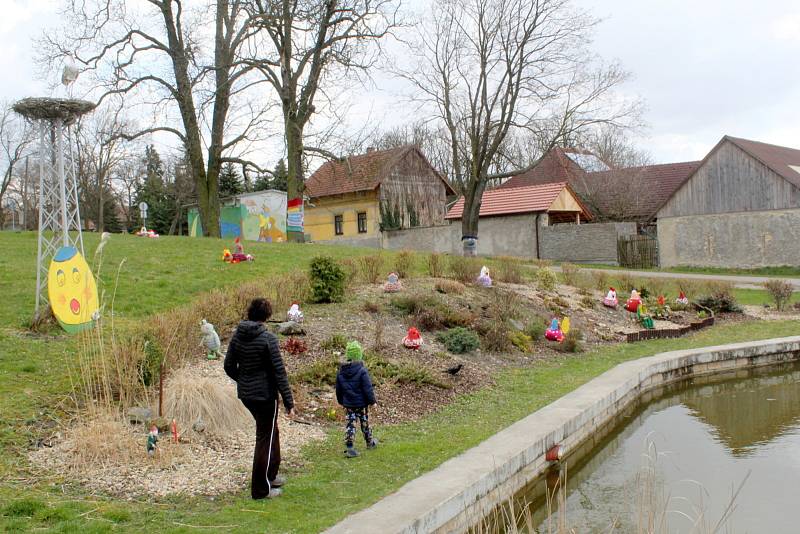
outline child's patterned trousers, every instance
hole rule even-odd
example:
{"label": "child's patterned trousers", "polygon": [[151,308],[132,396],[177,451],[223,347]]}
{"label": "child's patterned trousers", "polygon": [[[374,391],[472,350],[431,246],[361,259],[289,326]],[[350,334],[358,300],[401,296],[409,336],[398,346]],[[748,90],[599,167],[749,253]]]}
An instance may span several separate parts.
{"label": "child's patterned trousers", "polygon": [[368,411],[368,407],[362,407],[360,408],[346,408],[346,428],[345,437],[346,445],[348,448],[353,446],[353,442],[356,432],[355,424],[357,418],[360,422],[360,427],[367,445],[371,444],[372,440],[372,432],[369,426]]}

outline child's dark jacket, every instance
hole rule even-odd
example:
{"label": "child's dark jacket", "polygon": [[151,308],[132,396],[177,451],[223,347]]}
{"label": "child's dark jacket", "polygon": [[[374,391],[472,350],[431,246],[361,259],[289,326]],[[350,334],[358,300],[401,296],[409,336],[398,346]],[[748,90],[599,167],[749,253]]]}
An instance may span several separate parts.
{"label": "child's dark jacket", "polygon": [[362,408],[376,403],[373,387],[368,371],[361,360],[341,364],[336,381],[336,395],[338,403],[347,408]]}

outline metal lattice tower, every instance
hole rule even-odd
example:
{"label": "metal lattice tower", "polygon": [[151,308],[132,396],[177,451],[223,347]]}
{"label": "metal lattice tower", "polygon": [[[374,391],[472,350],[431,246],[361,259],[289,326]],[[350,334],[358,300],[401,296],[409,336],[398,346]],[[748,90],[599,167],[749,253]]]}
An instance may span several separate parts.
{"label": "metal lattice tower", "polygon": [[95,104],[86,101],[48,98],[28,98],[14,104],[14,110],[34,122],[38,132],[39,184],[39,212],[36,299],[36,316],[44,306],[49,304],[47,286],[49,264],[60,247],[73,246],[84,255],[77,185],[77,178],[71,126],[81,115],[94,109]]}

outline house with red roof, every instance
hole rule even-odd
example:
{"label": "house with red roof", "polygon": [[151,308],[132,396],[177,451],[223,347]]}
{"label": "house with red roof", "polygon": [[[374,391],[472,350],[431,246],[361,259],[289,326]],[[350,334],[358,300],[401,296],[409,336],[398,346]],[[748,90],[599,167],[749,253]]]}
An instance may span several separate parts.
{"label": "house with red roof", "polygon": [[335,161],[328,161],[316,170],[305,182],[305,232],[315,241],[329,241],[380,247],[382,231],[444,224],[447,197],[455,194],[454,190],[439,172],[433,168],[421,151],[414,145],[382,150],[369,149],[366,153]]}
{"label": "house with red roof", "polygon": [[661,267],[684,265],[695,266],[750,268],[769,266],[800,265],[800,150],[725,135],[692,172],[665,201],[657,212],[659,256]]}

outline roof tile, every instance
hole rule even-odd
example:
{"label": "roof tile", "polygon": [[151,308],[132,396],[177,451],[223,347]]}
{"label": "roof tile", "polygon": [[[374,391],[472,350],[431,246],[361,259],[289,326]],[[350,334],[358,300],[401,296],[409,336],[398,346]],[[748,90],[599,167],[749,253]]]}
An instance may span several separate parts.
{"label": "roof tile", "polygon": [[[568,185],[564,182],[509,188],[499,188],[483,192],[479,217],[547,211],[562,191]],[[463,216],[464,202],[463,195],[450,209],[445,218],[450,219],[459,219]]]}

